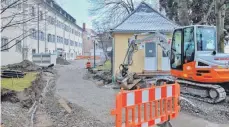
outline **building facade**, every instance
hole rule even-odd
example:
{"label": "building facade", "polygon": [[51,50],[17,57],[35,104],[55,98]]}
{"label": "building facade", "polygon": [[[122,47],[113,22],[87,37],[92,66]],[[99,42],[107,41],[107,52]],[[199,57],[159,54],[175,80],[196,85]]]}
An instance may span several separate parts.
{"label": "building facade", "polygon": [[[3,26],[11,21],[7,18],[12,16],[12,12],[18,12],[18,16],[20,13],[20,16],[14,18],[15,22],[22,21],[24,22],[18,24],[11,27],[7,27],[1,34],[1,45],[5,47],[1,47],[1,58],[2,65],[5,65],[20,62],[24,59],[32,60],[32,54],[39,53],[62,53],[64,58],[71,60],[75,59],[77,55],[82,55],[83,46],[82,42],[82,35],[83,29],[76,24],[76,19],[69,14],[59,5],[53,0],[22,0],[17,3],[15,7],[6,10],[2,15],[2,17],[8,17],[6,18],[1,18]],[[4,6],[12,4],[15,0],[6,0],[7,2],[0,3]]]}
{"label": "building facade", "polygon": [[[113,76],[117,74],[119,72],[119,68],[120,64],[122,64],[125,58],[125,55],[128,49],[129,41],[132,37],[136,34],[155,31],[159,32],[165,35],[166,39],[169,42],[172,38],[172,33],[175,28],[179,27],[179,26],[168,19],[163,15],[148,4],[144,2],[141,2],[138,7],[119,24],[112,29],[111,30],[113,38],[113,72]],[[133,54],[133,63],[129,65],[129,70],[132,72],[140,73],[144,71],[166,71],[170,70],[169,61],[169,57],[165,54],[164,53],[162,48],[153,41],[149,43],[141,43],[141,44],[138,48],[137,52]],[[145,38],[144,37],[146,36],[142,35],[137,39]]]}

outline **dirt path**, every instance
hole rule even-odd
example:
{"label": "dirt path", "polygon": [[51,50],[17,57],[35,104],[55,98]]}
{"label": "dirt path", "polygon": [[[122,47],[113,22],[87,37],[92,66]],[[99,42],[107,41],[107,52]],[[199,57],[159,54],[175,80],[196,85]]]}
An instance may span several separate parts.
{"label": "dirt path", "polygon": [[90,112],[92,116],[98,119],[106,124],[110,124],[114,122],[114,120],[112,116],[111,118],[110,112],[111,108],[115,105],[114,103],[115,91],[111,89],[102,89],[97,87],[93,82],[82,79],[85,72],[85,71],[86,70],[82,69],[85,65],[85,61],[74,61],[76,62],[72,62],[72,64],[64,67],[60,67],[58,70],[58,74],[60,74],[60,76],[57,81],[56,88],[57,94],[65,98],[71,102],[76,104],[85,109],[85,110]]}

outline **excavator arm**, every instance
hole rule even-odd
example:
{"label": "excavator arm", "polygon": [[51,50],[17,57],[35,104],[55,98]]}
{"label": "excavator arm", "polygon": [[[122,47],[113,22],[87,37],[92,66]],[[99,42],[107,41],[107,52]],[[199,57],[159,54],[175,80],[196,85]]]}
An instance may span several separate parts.
{"label": "excavator arm", "polygon": [[[138,51],[139,44],[140,45],[146,43],[154,42],[162,48],[164,53],[168,55],[170,59],[170,53],[171,55],[170,48],[170,43],[169,45],[167,38],[166,40],[166,36],[157,31],[153,31],[155,32],[149,32],[145,33],[135,34],[130,38],[128,44],[129,44],[128,49],[125,56],[123,63],[119,66],[119,69],[122,77],[126,77],[128,73],[128,69],[131,64],[132,66],[133,60],[133,54]],[[141,36],[144,36],[142,39]]]}

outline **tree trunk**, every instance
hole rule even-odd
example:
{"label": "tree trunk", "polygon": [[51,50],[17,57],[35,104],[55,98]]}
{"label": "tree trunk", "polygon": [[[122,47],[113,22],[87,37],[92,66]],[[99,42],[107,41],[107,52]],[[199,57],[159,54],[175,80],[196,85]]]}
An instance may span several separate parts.
{"label": "tree trunk", "polygon": [[220,53],[224,52],[224,27],[225,11],[226,6],[225,4],[221,7],[219,6],[222,0],[215,0],[215,7],[216,19],[217,35],[217,36],[218,52],[222,52]]}
{"label": "tree trunk", "polygon": [[178,14],[179,20],[181,24],[181,25],[186,26],[186,25],[190,25],[189,16],[188,9],[188,5],[186,4],[188,4],[187,0],[178,0],[178,11],[179,13]]}
{"label": "tree trunk", "polygon": [[226,5],[224,4],[221,9],[221,31],[220,40],[220,44],[221,52],[224,52],[224,37],[225,39],[224,30],[225,16],[226,9]]}

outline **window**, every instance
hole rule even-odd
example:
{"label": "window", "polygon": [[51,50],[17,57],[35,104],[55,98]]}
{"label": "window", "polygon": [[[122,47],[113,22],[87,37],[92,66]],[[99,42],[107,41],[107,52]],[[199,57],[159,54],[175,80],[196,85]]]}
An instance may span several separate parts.
{"label": "window", "polygon": [[171,56],[172,54],[171,63],[171,68],[176,69],[182,69],[182,61],[181,63],[182,59],[181,49],[182,35],[182,31],[183,30],[179,29],[175,31],[173,35],[172,48],[172,52]]}
{"label": "window", "polygon": [[43,20],[43,13],[44,12],[40,11],[40,18],[39,16],[40,20]]}
{"label": "window", "polygon": [[[1,50],[8,51],[7,47],[8,49],[8,38],[1,38],[1,48],[2,46]],[[5,49],[7,50],[4,50]]]}
{"label": "window", "polygon": [[47,19],[50,24],[51,24],[52,17],[50,16],[48,16],[48,19]]}
{"label": "window", "polygon": [[56,42],[56,38],[55,35],[52,35],[52,42],[56,43],[54,42]]}
{"label": "window", "polygon": [[22,4],[20,2],[18,5],[18,9],[21,10],[22,6]]}
{"label": "window", "polygon": [[197,50],[200,51],[212,51],[216,50],[216,33],[215,28],[211,27],[200,26],[198,27],[197,28],[196,32],[197,46]]}
{"label": "window", "polygon": [[48,34],[48,42],[52,42],[52,39],[51,34]]}
{"label": "window", "polygon": [[31,8],[31,15],[34,16],[35,16],[35,7],[33,5]]}
{"label": "window", "polygon": [[194,40],[194,28],[192,27],[187,27],[189,28],[185,28],[184,31],[184,61],[185,63],[188,62],[194,61],[195,45]]}
{"label": "window", "polygon": [[56,40],[58,44],[59,42],[60,44],[60,37],[58,35],[56,39],[58,40]]}
{"label": "window", "polygon": [[69,41],[68,39],[65,39],[64,43],[66,44],[64,45],[68,45]]}
{"label": "window", "polygon": [[40,40],[44,40],[43,41],[45,40],[44,36],[44,32],[41,31],[40,34]]}
{"label": "window", "polygon": [[35,29],[31,29],[31,37],[34,39],[38,38],[37,37],[36,33],[37,35],[37,33]]}
{"label": "window", "polygon": [[35,54],[36,53],[36,49],[32,49],[32,54]]}
{"label": "window", "polygon": [[16,52],[22,52],[22,48],[21,41],[20,40],[16,40]]}
{"label": "window", "polygon": [[60,43],[63,43],[63,39],[64,38],[60,37]]}

